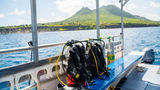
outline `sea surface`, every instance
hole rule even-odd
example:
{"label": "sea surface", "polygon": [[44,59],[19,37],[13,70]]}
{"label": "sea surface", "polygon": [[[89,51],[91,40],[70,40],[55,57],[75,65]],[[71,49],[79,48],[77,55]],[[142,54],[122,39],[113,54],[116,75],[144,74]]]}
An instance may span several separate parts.
{"label": "sea surface", "polygon": [[[154,49],[155,53],[155,59],[156,59],[154,63],[156,65],[160,65],[160,27],[146,27],[144,28],[125,28],[124,31],[125,37],[124,35],[125,43],[125,54],[129,53],[129,52],[137,50],[141,51],[145,48],[150,48]],[[65,42],[69,40],[86,40],[89,38],[96,38],[96,30],[83,30],[79,31],[66,31],[46,32],[39,32],[38,35],[38,41],[39,45],[53,43]],[[0,34],[0,50],[5,49],[16,48],[21,47],[28,46],[28,42],[32,40],[32,34],[30,33],[18,33],[16,34]],[[31,61],[31,51],[23,51],[19,52],[6,54],[0,54],[0,69],[7,67],[16,65],[29,62]],[[62,48],[60,45],[59,47],[55,47],[42,49],[39,49],[39,58],[42,59],[53,56],[58,55],[59,55],[62,49]],[[101,37],[105,37],[119,35],[121,30],[122,29],[119,28],[115,29],[101,29],[100,35]]]}

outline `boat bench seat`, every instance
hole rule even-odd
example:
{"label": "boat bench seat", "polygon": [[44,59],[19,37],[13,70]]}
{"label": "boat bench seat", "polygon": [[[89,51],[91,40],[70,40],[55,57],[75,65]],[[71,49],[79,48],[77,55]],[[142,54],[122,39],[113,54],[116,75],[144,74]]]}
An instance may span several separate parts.
{"label": "boat bench seat", "polygon": [[94,84],[96,85],[87,86],[87,88],[94,90],[105,90],[107,88],[115,81],[126,71],[129,69],[139,61],[144,56],[145,52],[132,52],[127,55],[123,57],[108,65],[108,66],[110,69],[110,76],[108,77],[104,75],[102,77],[106,79],[104,80],[102,80],[98,78],[94,78]]}

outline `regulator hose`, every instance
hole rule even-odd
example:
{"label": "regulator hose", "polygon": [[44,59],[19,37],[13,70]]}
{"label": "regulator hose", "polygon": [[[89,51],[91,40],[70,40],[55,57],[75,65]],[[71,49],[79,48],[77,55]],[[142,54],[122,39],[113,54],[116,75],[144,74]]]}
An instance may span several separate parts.
{"label": "regulator hose", "polygon": [[55,66],[56,74],[56,75],[58,79],[64,86],[68,84],[66,84],[60,79],[60,78],[57,71],[57,66],[61,56],[62,56],[64,49],[65,51],[66,46],[64,46],[64,48],[60,54],[56,62],[56,68]]}

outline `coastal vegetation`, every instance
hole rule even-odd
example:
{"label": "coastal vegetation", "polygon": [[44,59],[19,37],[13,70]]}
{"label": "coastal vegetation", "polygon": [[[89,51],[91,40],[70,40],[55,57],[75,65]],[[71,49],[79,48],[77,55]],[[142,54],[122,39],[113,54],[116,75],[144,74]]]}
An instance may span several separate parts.
{"label": "coastal vegetation", "polygon": [[[87,7],[84,7],[82,8],[72,16],[69,18],[62,21],[50,23],[39,23],[38,26],[38,31],[56,31],[73,30],[83,30],[92,29],[96,29],[96,9],[92,10]],[[107,6],[102,6],[99,11],[100,11],[100,27],[101,29],[110,28],[119,28],[121,25],[121,12],[120,8],[117,7],[113,5],[109,5]],[[127,27],[139,27],[156,26],[160,26],[160,22],[156,21],[152,21],[144,17],[139,16],[131,14],[128,12],[124,11],[124,26]],[[0,33],[6,33],[23,32],[30,32],[31,30],[31,25],[20,25],[18,26],[10,26],[0,27]]]}

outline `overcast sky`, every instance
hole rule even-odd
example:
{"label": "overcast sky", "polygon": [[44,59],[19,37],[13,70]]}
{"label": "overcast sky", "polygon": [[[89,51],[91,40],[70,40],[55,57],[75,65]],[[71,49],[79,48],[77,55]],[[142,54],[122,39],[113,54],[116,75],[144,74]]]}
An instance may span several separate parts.
{"label": "overcast sky", "polygon": [[[63,20],[71,16],[77,12],[75,11],[77,11],[83,7],[88,7],[91,9],[95,9],[96,5],[96,3],[95,5],[96,0],[37,0],[37,17],[38,23],[52,22],[56,21]],[[30,24],[31,20],[30,15],[30,0],[0,0],[0,26],[16,25],[25,24]],[[160,0],[130,0],[125,7],[125,10],[135,15],[137,15],[142,16],[155,21],[160,21]],[[111,4],[120,7],[119,0],[99,0],[100,2],[100,6],[106,5],[110,5]]]}

